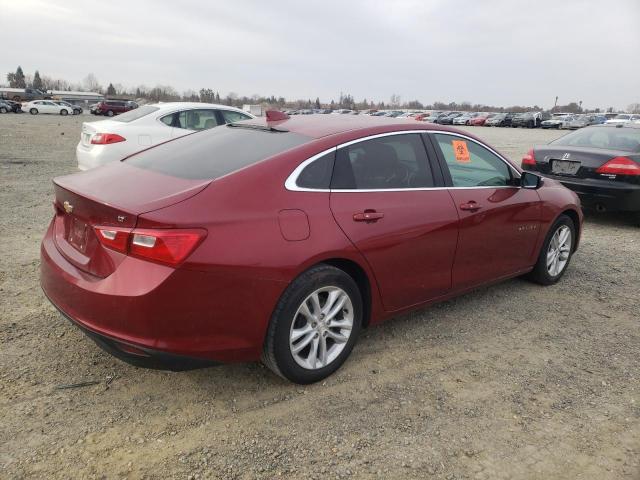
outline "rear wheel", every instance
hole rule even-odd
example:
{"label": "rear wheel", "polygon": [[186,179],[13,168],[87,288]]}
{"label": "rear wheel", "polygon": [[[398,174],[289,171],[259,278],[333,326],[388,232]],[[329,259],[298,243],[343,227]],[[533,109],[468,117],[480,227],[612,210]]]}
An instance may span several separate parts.
{"label": "rear wheel", "polygon": [[561,215],[554,223],[550,229],[543,244],[536,264],[532,272],[528,273],[528,278],[537,283],[544,285],[550,285],[556,283],[564,274],[569,264],[573,251],[575,240],[575,226],[571,218],[565,215]]}
{"label": "rear wheel", "polygon": [[38,110],[35,108],[31,108],[30,111],[31,114],[34,115],[38,114]]}
{"label": "rear wheel", "polygon": [[343,271],[331,266],[321,264],[300,275],[287,289],[280,299],[272,316],[265,340],[262,358],[263,363],[275,373],[286,379],[299,384],[308,384],[322,380],[337,370],[344,362],[349,355],[357,339],[361,327],[363,307],[360,292],[354,280]]}

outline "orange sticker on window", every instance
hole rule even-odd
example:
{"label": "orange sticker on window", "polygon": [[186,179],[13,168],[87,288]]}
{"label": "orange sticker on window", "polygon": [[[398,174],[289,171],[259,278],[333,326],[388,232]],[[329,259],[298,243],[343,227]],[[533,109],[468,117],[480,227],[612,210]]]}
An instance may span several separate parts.
{"label": "orange sticker on window", "polygon": [[470,163],[470,156],[467,145],[466,141],[453,140],[452,143],[453,151],[454,149],[455,160],[460,163]]}

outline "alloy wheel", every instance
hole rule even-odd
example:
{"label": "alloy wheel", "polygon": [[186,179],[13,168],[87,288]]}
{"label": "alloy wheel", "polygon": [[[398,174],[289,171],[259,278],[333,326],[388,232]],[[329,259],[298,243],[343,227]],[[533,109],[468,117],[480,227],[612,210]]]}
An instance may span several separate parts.
{"label": "alloy wheel", "polygon": [[553,277],[558,276],[564,269],[568,262],[572,245],[572,236],[570,228],[565,225],[561,225],[556,231],[551,239],[548,247],[546,264],[548,273]]}
{"label": "alloy wheel", "polygon": [[354,316],[354,311],[351,299],[347,293],[339,287],[330,286],[318,289],[306,297],[297,309],[290,329],[289,342],[290,351],[296,363],[306,369],[315,370],[325,367],[333,362],[340,354],[347,344],[353,328]]}

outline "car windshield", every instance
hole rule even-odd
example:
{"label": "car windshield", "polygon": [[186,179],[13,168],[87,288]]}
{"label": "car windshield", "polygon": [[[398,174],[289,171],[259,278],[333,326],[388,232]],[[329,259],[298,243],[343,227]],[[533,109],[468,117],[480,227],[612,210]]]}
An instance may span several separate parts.
{"label": "car windshield", "polygon": [[551,142],[551,144],[558,145],[588,147],[602,149],[606,149],[640,153],[640,129],[634,128],[597,127],[589,127],[576,131]]}
{"label": "car windshield", "polygon": [[285,131],[274,131],[259,127],[251,128],[245,122],[231,125],[207,130],[185,136],[139,153],[125,160],[127,164],[176,177],[191,179],[215,179],[261,161],[267,158],[308,142],[309,137]]}
{"label": "car windshield", "polygon": [[112,120],[120,122],[127,123],[136,120],[152,113],[159,110],[159,107],[147,105],[131,110],[116,117],[112,118]]}

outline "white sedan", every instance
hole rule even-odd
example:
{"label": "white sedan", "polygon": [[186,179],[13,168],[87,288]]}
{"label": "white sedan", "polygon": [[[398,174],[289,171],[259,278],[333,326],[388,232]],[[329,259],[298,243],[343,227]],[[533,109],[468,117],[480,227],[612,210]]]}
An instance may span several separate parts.
{"label": "white sedan", "polygon": [[21,109],[34,115],[41,113],[44,114],[53,114],[66,115],[73,114],[73,109],[65,105],[61,105],[51,100],[36,100],[34,101],[22,103]]}
{"label": "white sedan", "polygon": [[157,144],[197,131],[256,117],[239,109],[223,105],[199,103],[176,102],[145,105],[107,120],[83,123],[80,141],[77,146],[76,153],[79,170],[86,170],[119,160]]}

